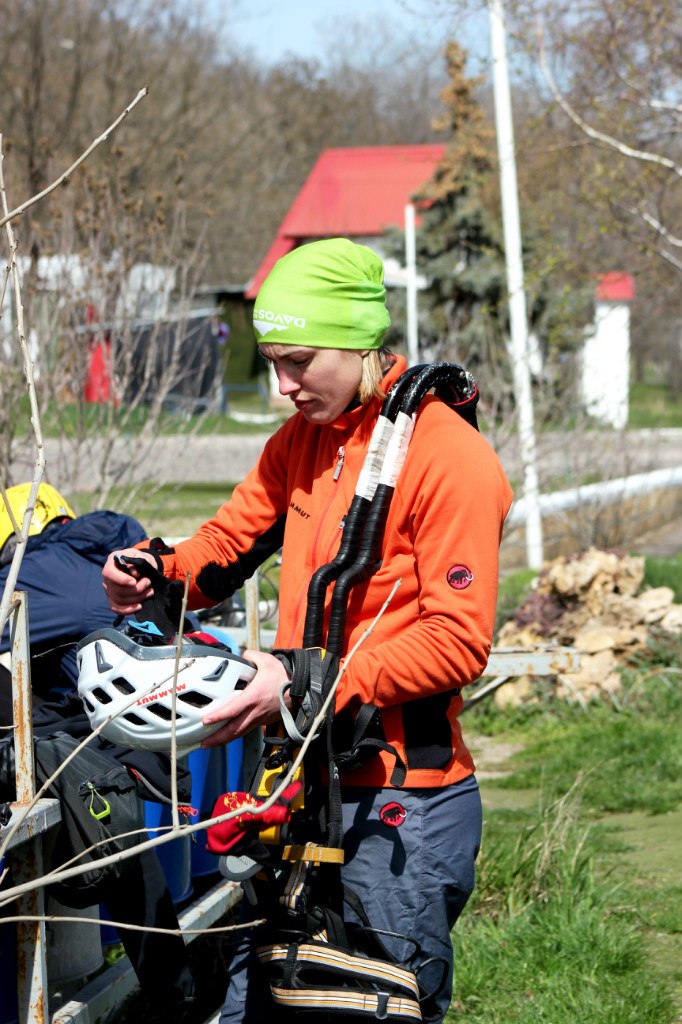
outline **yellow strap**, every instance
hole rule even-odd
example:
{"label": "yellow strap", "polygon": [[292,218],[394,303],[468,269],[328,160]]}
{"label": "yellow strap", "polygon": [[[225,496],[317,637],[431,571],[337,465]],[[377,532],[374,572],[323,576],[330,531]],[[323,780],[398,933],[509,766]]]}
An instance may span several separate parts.
{"label": "yellow strap", "polygon": [[316,864],[323,863],[333,863],[344,864],[344,851],[340,848],[332,848],[309,845],[304,846],[298,845],[286,845],[283,850],[282,856],[283,860],[294,861],[302,861]]}

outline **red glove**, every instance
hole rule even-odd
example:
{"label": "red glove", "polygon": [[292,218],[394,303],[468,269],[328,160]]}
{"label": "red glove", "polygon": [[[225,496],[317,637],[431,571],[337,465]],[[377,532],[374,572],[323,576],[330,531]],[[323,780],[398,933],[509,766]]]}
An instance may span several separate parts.
{"label": "red glove", "polygon": [[[220,855],[227,853],[231,849],[248,833],[254,830],[258,831],[272,826],[281,825],[290,820],[292,811],[290,805],[302,789],[302,782],[294,781],[285,788],[273,805],[260,815],[247,811],[235,817],[213,825],[207,829],[207,850]],[[245,805],[258,807],[266,801],[260,798],[253,798],[249,793],[231,792],[218,797],[211,816],[216,817]]]}

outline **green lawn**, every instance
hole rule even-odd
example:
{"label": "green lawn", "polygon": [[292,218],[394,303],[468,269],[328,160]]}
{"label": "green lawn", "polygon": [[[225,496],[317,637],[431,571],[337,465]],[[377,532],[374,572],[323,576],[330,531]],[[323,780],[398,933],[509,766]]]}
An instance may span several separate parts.
{"label": "green lawn", "polygon": [[[158,423],[158,432],[166,434],[194,431],[204,434],[219,433],[241,434],[267,432],[277,426],[291,412],[288,406],[273,408],[267,395],[267,379],[263,375],[260,380],[240,381],[228,395],[228,408],[226,414],[187,410],[169,398]],[[123,424],[122,429],[133,434],[142,429],[147,420],[149,409],[144,404],[132,412],[124,407],[90,404],[62,402],[40,409],[44,436],[76,437],[80,431],[95,432],[112,417]],[[682,428],[682,402],[666,384],[644,382],[632,384],[629,395],[629,428],[643,428]],[[551,423],[545,428],[550,431],[566,429],[566,423]],[[29,419],[28,399],[22,402],[22,421]],[[480,425],[486,430],[483,418]]]}
{"label": "green lawn", "polygon": [[[596,704],[584,710],[547,700],[544,704],[503,712],[483,702],[462,718],[479,765],[484,806],[484,834],[476,893],[455,930],[456,976],[449,1021],[478,1024],[670,1024],[682,1014],[682,885],[679,872],[679,847],[682,834],[682,639],[658,643],[623,676],[625,695],[622,711]],[[505,761],[486,779],[486,758],[495,747],[509,751]]]}
{"label": "green lawn", "polygon": [[643,383],[635,383],[631,388],[629,398],[629,419],[628,424],[630,428],[682,428],[682,402],[679,397],[672,394],[670,388],[665,384]]}

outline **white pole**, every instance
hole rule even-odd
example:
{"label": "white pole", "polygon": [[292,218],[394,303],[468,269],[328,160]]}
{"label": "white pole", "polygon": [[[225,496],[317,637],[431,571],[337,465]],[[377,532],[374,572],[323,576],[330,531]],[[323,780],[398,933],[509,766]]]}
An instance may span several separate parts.
{"label": "white pole", "polygon": [[530,568],[539,569],[543,562],[542,522],[540,509],[532,394],[529,361],[528,331],[525,299],[511,100],[507,62],[503,0],[489,0],[492,60],[496,127],[500,173],[500,178],[511,336],[510,354],[518,413],[520,451],[523,470],[527,561]]}
{"label": "white pole", "polygon": [[419,361],[418,332],[417,323],[417,287],[416,254],[415,211],[414,204],[406,204],[404,211],[405,231],[406,282],[407,337],[408,361],[411,366],[417,365]]}

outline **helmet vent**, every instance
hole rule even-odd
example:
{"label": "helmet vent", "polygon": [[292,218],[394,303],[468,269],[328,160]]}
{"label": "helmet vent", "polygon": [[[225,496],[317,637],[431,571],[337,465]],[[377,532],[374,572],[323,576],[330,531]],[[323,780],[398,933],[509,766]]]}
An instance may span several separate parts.
{"label": "helmet vent", "polygon": [[121,716],[129,722],[134,725],[144,726],[146,724],[142,718],[137,715],[133,713],[128,713]]}
{"label": "helmet vent", "polygon": [[203,707],[211,703],[212,703],[212,698],[204,694],[196,692],[191,692],[186,694],[178,694],[178,699],[191,706],[196,707]]}
{"label": "helmet vent", "polygon": [[228,659],[223,659],[214,670],[201,677],[205,681],[215,681],[221,678],[227,668],[229,663]]}
{"label": "helmet vent", "polygon": [[92,696],[98,700],[102,704],[108,704],[112,702],[112,698],[103,688],[99,687],[95,687],[92,692]]}
{"label": "helmet vent", "polygon": [[132,694],[135,692],[135,688],[123,677],[117,677],[112,684],[120,692],[124,694]]}
{"label": "helmet vent", "polygon": [[170,721],[172,718],[172,710],[160,704],[148,705],[148,712],[154,714],[166,721]]}

